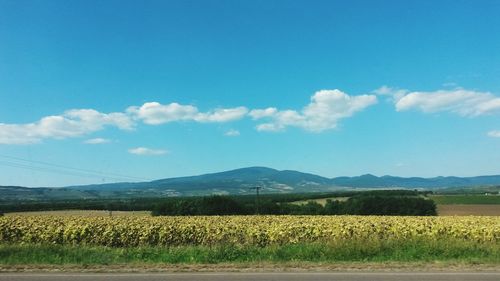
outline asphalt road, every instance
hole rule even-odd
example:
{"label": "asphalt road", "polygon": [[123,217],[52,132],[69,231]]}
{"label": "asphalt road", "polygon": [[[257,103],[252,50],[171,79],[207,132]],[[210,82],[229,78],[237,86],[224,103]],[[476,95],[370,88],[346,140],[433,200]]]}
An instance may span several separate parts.
{"label": "asphalt road", "polygon": [[77,281],[174,281],[194,280],[205,281],[248,281],[255,280],[278,281],[292,281],[296,280],[307,281],[327,281],[422,281],[496,281],[500,280],[500,272],[496,272],[488,273],[484,272],[478,273],[443,272],[431,273],[413,272],[399,273],[385,273],[377,272],[371,273],[367,272],[347,273],[342,273],[337,272],[333,273],[170,273],[148,274],[138,274],[134,273],[126,274],[101,274],[71,273],[51,274],[43,273],[39,274],[31,273],[0,273],[0,281],[60,281],[64,280]]}

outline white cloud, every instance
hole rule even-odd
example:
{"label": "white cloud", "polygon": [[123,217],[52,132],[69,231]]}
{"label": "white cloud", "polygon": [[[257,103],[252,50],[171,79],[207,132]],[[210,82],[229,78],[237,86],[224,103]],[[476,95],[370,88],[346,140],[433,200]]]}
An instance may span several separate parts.
{"label": "white cloud", "polygon": [[168,153],[168,151],[166,150],[158,149],[154,149],[143,147],[139,147],[135,148],[132,148],[128,150],[129,153],[137,155],[146,156],[150,156],[163,155]]}
{"label": "white cloud", "polygon": [[30,129],[37,126],[34,124],[16,125],[18,124],[8,124],[0,123],[0,144],[30,144],[40,142],[41,138],[35,131]]}
{"label": "white cloud", "polygon": [[236,137],[236,136],[240,136],[240,132],[237,130],[232,129],[224,133],[225,136]]}
{"label": "white cloud", "polygon": [[352,116],[355,113],[377,103],[377,99],[375,95],[370,95],[350,96],[339,90],[323,90],[315,93],[311,98],[311,102],[299,112],[294,110],[284,110],[280,111],[274,108],[252,110],[249,115],[256,119],[260,119],[264,118],[271,119],[270,122],[260,124],[256,127],[258,131],[281,131],[290,126],[297,127],[314,132],[319,132],[330,129],[336,128],[339,120]]}
{"label": "white cloud", "polygon": [[93,138],[91,139],[85,140],[84,143],[87,144],[104,144],[112,142],[110,141],[112,140],[101,138]]}
{"label": "white cloud", "polygon": [[176,121],[191,120],[195,117],[198,112],[197,108],[193,106],[189,105],[181,105],[177,103],[171,103],[167,105],[163,105],[157,102],[148,102],[139,107],[137,106],[128,107],[127,111],[138,119],[142,120],[144,123],[152,125],[157,125]]}
{"label": "white cloud", "polygon": [[211,112],[203,113],[198,113],[194,119],[195,121],[202,122],[227,122],[241,119],[248,113],[248,109],[245,107],[235,107],[237,108],[217,109]]}
{"label": "white cloud", "polygon": [[134,124],[130,117],[123,113],[114,113],[104,114],[92,109],[78,109],[76,110],[70,110],[61,115],[43,117],[39,121],[25,124],[8,124],[0,123],[0,144],[28,144],[40,142],[43,139],[49,138],[56,139],[61,139],[80,136],[92,133],[103,129],[108,126],[113,126],[122,129],[129,130],[133,128]]}
{"label": "white cloud", "polygon": [[101,126],[108,125],[112,125],[117,127],[121,129],[128,130],[133,129],[134,123],[128,115],[124,113],[118,112],[106,114],[105,113],[101,113],[93,109],[76,109],[72,110],[66,111],[65,116],[71,119],[79,120],[88,127],[97,126],[100,130]]}
{"label": "white cloud", "polygon": [[157,125],[177,121],[193,121],[203,123],[227,122],[237,120],[243,118],[248,113],[248,109],[244,107],[226,108],[221,108],[206,112],[199,112],[197,108],[191,105],[183,105],[176,103],[171,103],[167,105],[163,105],[157,102],[144,103],[142,106],[131,106],[124,112],[102,113],[92,109],[74,109],[66,111],[62,115],[46,116],[35,122],[23,124],[8,124],[0,123],[0,144],[31,144],[40,142],[44,139],[61,139],[84,136],[104,129],[107,127],[116,127],[122,130],[132,130],[135,126],[138,119],[149,125]]}
{"label": "white cloud", "polygon": [[237,120],[242,118],[247,114],[248,109],[244,107],[228,108],[215,109],[215,110],[203,113],[198,111],[197,107],[190,105],[183,105],[176,103],[172,103],[165,105],[163,105],[157,102],[148,102],[139,107],[135,106],[127,108],[127,112],[147,124],[156,125],[177,121],[215,122],[225,122]]}
{"label": "white cloud", "polygon": [[[158,125],[171,122],[188,121],[203,123],[218,123],[234,121],[249,116],[255,120],[266,119],[270,121],[257,125],[257,131],[279,131],[291,126],[302,128],[309,131],[318,132],[336,127],[339,120],[350,116],[377,102],[376,96],[372,95],[350,96],[338,90],[326,90],[315,93],[312,97],[310,103],[299,112],[294,110],[279,110],[273,107],[249,111],[245,106],[230,108],[219,108],[200,113],[197,107],[190,105],[184,105],[177,103],[163,104],[156,102],[148,102],[140,106],[131,106],[124,112],[102,113],[93,109],[75,109],[69,110],[60,115],[46,116],[35,122],[22,124],[10,124],[0,123],[0,144],[27,144],[38,143],[45,139],[63,139],[84,136],[104,129],[108,127],[115,127],[122,130],[133,130],[138,120],[148,125]],[[91,144],[104,143],[106,140],[92,139],[84,142]],[[237,135],[236,131],[228,134]]]}
{"label": "white cloud", "polygon": [[383,96],[387,96],[391,97],[391,101],[397,102],[400,99],[405,95],[409,92],[408,91],[404,89],[398,89],[389,87],[384,85],[384,86],[381,87],[373,91],[373,93],[379,95]]}
{"label": "white cloud", "polygon": [[255,109],[250,111],[249,114],[254,120],[266,117],[270,117],[276,114],[278,110],[277,109],[273,107],[268,107],[270,108],[262,109]]}
{"label": "white cloud", "polygon": [[486,115],[500,113],[500,98],[489,92],[482,92],[458,88],[450,90],[441,90],[426,92],[420,91],[396,90],[385,86],[375,91],[375,93],[380,94],[392,95],[394,98],[395,107],[397,111],[418,110],[425,113],[448,112],[454,113],[466,117],[474,117],[482,115]]}
{"label": "white cloud", "polygon": [[490,131],[486,134],[491,137],[500,138],[500,130],[491,130],[493,131]]}

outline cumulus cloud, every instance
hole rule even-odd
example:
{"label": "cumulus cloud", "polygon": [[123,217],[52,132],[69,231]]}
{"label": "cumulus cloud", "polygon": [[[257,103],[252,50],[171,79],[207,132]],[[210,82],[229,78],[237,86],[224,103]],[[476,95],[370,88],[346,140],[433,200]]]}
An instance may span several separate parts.
{"label": "cumulus cloud", "polygon": [[254,119],[258,119],[266,117],[271,117],[276,114],[278,110],[277,109],[273,107],[268,107],[270,108],[262,109],[257,109],[250,111],[249,115]]}
{"label": "cumulus cloud", "polygon": [[157,102],[148,102],[139,107],[137,106],[128,107],[127,112],[134,116],[138,119],[143,121],[144,123],[152,125],[157,125],[175,121],[190,120],[194,118],[198,112],[197,108],[193,106],[189,105],[181,105],[177,103],[171,103],[167,105],[163,105]]}
{"label": "cumulus cloud", "polygon": [[111,141],[111,140],[103,138],[93,138],[91,139],[85,140],[84,143],[87,144],[103,144],[110,143]]}
{"label": "cumulus cloud", "polygon": [[143,147],[135,147],[137,148],[132,148],[128,150],[129,153],[137,155],[146,156],[154,156],[167,154],[169,152],[166,150],[158,149],[154,149]]}
{"label": "cumulus cloud", "polygon": [[200,122],[226,122],[238,120],[244,117],[248,113],[248,109],[245,107],[235,107],[237,108],[217,109],[211,112],[203,113],[198,113],[194,120]]}
{"label": "cumulus cloud", "polygon": [[40,142],[43,139],[61,139],[80,136],[101,130],[108,126],[117,127],[121,129],[128,130],[132,129],[134,124],[130,117],[123,113],[113,113],[105,114],[92,109],[76,109],[67,111],[64,114],[44,117],[37,122],[22,124],[8,124],[0,123],[0,144],[28,144]]}
{"label": "cumulus cloud", "polygon": [[[10,124],[0,123],[0,144],[31,144],[40,142],[44,139],[62,139],[82,136],[102,130],[107,127],[114,127],[124,130],[129,130],[133,129],[139,120],[148,125],[158,125],[171,122],[186,121],[192,121],[202,123],[213,123],[234,121],[243,118],[248,113],[248,109],[244,107],[226,108],[220,108],[205,112],[200,112],[195,106],[172,103],[165,105],[155,102],[149,102],[139,106],[131,106],[124,112],[102,113],[92,109],[75,109],[69,110],[60,115],[48,116],[42,118],[38,121],[32,123],[18,124]],[[104,143],[97,140],[87,140],[90,142],[84,142],[91,144]]]}
{"label": "cumulus cloud", "polygon": [[390,100],[396,102],[409,92],[407,91],[409,90],[402,89],[398,89],[389,87],[384,85],[384,86],[381,87],[373,91],[373,93],[382,96],[387,96],[391,98]]}
{"label": "cumulus cloud", "polygon": [[466,117],[473,117],[500,113],[500,98],[489,92],[483,92],[458,88],[450,90],[440,90],[427,92],[421,91],[413,91],[395,89],[384,86],[374,92],[383,95],[391,95],[394,99],[395,107],[397,111],[417,110],[425,113],[448,112],[454,113]]}
{"label": "cumulus cloud", "polygon": [[500,130],[493,130],[491,131],[490,131],[486,134],[490,137],[500,138]]}
{"label": "cumulus cloud", "polygon": [[377,99],[375,95],[368,95],[350,96],[343,92],[337,89],[335,90],[324,90],[316,92],[311,98],[311,102],[299,112],[294,110],[278,110],[272,107],[264,109],[258,109],[250,111],[249,115],[254,119],[268,119],[271,121],[257,125],[256,129],[259,131],[281,131],[290,126],[297,127],[313,132],[319,132],[330,129],[336,128],[339,120],[349,117],[356,113],[368,107],[377,103]]}
{"label": "cumulus cloud", "polygon": [[233,137],[240,136],[240,132],[238,130],[232,129],[224,133],[225,136]]}
{"label": "cumulus cloud", "polygon": [[228,108],[215,109],[215,110],[207,112],[199,112],[197,107],[190,105],[183,105],[176,103],[172,103],[165,105],[155,102],[148,102],[139,107],[137,106],[130,107],[126,110],[131,115],[147,124],[156,125],[177,121],[215,122],[225,122],[234,121],[242,118],[247,114],[248,109],[244,107]]}
{"label": "cumulus cloud", "polygon": [[[22,124],[10,124],[0,123],[0,144],[27,144],[38,143],[45,139],[63,139],[84,136],[104,129],[108,127],[113,127],[123,130],[131,130],[140,122],[149,125],[158,125],[173,122],[188,121],[202,123],[219,123],[235,121],[248,116],[255,120],[267,120],[255,127],[260,131],[280,131],[290,126],[302,128],[308,131],[319,132],[336,127],[339,120],[350,116],[377,102],[376,95],[350,96],[338,90],[324,90],[315,93],[311,98],[311,102],[300,111],[290,110],[279,110],[274,107],[250,110],[243,106],[228,108],[218,108],[202,112],[196,107],[192,105],[183,105],[178,103],[162,104],[158,102],[147,102],[140,106],[130,106],[123,112],[102,113],[93,109],[75,109],[69,110],[60,115],[46,116],[35,122]],[[110,140],[95,138],[83,142],[93,144],[105,143]],[[239,132],[235,130],[225,133],[229,136],[236,136]]]}

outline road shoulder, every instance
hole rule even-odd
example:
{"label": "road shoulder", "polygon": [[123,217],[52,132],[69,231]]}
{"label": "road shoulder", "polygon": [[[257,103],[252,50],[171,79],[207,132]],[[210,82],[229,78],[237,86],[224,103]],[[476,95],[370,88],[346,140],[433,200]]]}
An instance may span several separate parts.
{"label": "road shoulder", "polygon": [[189,264],[129,264],[107,265],[0,265],[0,273],[27,272],[45,272],[49,273],[66,272],[109,273],[156,273],[183,272],[375,272],[458,272],[500,272],[500,264],[478,264],[445,262],[423,263],[403,263],[399,262],[381,263],[301,263],[255,263]]}

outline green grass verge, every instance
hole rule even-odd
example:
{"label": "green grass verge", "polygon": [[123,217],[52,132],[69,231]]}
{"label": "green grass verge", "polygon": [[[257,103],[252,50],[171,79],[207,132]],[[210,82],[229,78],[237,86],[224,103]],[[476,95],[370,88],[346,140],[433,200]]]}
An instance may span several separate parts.
{"label": "green grass verge", "polygon": [[447,205],[452,204],[500,204],[500,196],[496,195],[431,195],[430,198],[437,204]]}
{"label": "green grass verge", "polygon": [[27,265],[48,264],[63,265],[67,264],[80,265],[147,264],[199,264],[234,263],[271,262],[275,263],[286,262],[382,262],[424,262],[447,261],[476,264],[500,264],[500,245],[496,243],[484,243],[480,244],[469,241],[423,241],[378,241],[366,242],[346,241],[335,244],[307,244],[260,247],[252,246],[212,246],[147,247],[117,248],[81,246],[39,245],[0,245],[0,265]]}

